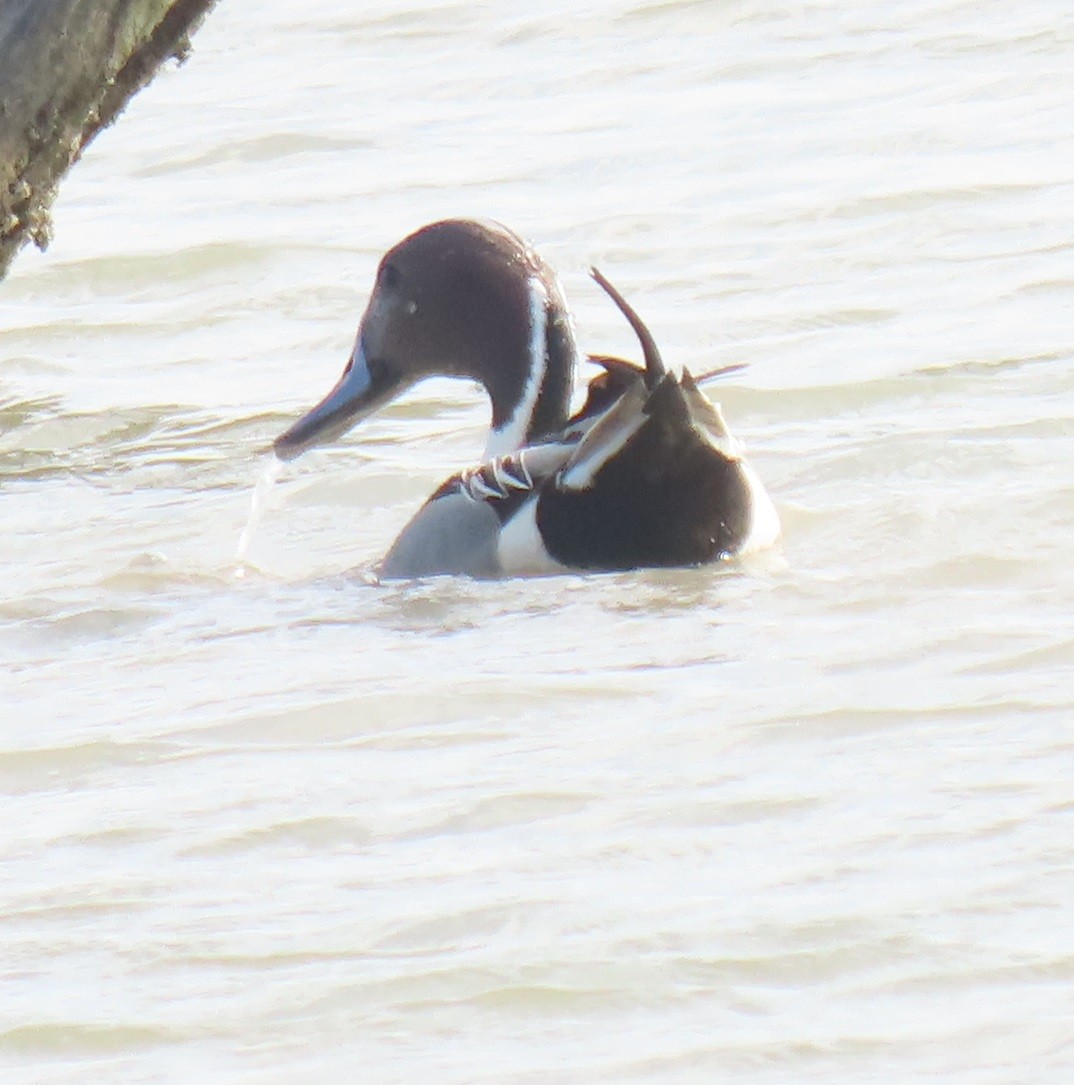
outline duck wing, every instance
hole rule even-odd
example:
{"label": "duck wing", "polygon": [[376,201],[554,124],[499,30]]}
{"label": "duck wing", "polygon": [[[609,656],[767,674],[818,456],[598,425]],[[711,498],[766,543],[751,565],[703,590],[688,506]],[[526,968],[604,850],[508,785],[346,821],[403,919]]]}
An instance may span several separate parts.
{"label": "duck wing", "polygon": [[535,541],[514,531],[512,547],[520,546],[525,558],[512,552],[500,553],[505,526],[518,518],[570,458],[574,448],[573,443],[549,442],[506,454],[453,475],[440,486],[404,528],[376,570],[382,579],[427,577],[437,575],[465,575],[483,579],[527,572],[549,572],[555,569]]}
{"label": "duck wing", "polygon": [[752,522],[752,490],[738,447],[718,408],[706,398],[688,372],[679,377],[667,371],[652,334],[633,308],[600,272],[591,268],[593,276],[623,314],[639,338],[646,366],[588,428],[567,462],[542,489],[535,507],[535,527],[552,558],[569,567],[610,569],[691,565],[712,561],[736,552],[749,535]]}
{"label": "duck wing", "polygon": [[642,386],[624,394],[582,439],[563,468],[543,488],[536,506],[536,526],[551,558],[564,565],[578,568],[609,569],[694,565],[720,559],[736,552],[750,533],[752,487],[740,459],[738,447],[717,408],[700,393],[692,379],[665,375],[649,393]]}
{"label": "duck wing", "polygon": [[[539,497],[569,462],[576,462],[579,471],[595,469],[587,457],[602,455],[602,449],[617,447],[626,434],[617,436],[619,425],[632,427],[644,395],[643,371],[631,362],[604,356],[593,359],[604,370],[590,383],[586,403],[556,439],[497,457],[452,475],[430,497],[402,531],[377,568],[381,579],[410,578],[452,574],[480,578],[561,571],[561,566],[549,557],[537,529],[534,513]],[[600,435],[590,438],[596,428]]]}
{"label": "duck wing", "polygon": [[605,355],[587,355],[587,361],[601,367],[602,371],[592,378],[587,387],[586,399],[582,406],[568,421],[560,438],[569,442],[583,436],[597,419],[607,411],[626,390],[636,384],[644,382],[644,370],[634,363],[617,357]]}
{"label": "duck wing", "polygon": [[[603,370],[589,385],[585,403],[555,439],[489,460],[448,478],[407,525],[379,567],[382,578],[458,574],[482,578],[587,569],[612,571],[643,567],[686,566],[713,561],[775,540],[779,517],[749,467],[717,404],[709,400],[690,373],[669,374],[649,330],[616,290],[598,271],[594,275],[637,332],[645,357],[645,368],[611,355],[589,356]],[[734,364],[702,375],[705,381],[743,368]],[[759,535],[757,508],[770,510]]]}

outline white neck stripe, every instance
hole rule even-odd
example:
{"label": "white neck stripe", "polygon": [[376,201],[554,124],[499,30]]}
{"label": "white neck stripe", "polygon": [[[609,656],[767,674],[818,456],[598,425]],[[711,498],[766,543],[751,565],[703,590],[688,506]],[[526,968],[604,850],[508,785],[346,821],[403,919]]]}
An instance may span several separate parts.
{"label": "white neck stripe", "polygon": [[545,377],[547,365],[547,349],[546,340],[548,297],[544,285],[536,275],[529,277],[527,285],[529,293],[530,313],[529,372],[519,402],[511,415],[501,427],[490,430],[484,454],[486,460],[517,450],[524,445]]}

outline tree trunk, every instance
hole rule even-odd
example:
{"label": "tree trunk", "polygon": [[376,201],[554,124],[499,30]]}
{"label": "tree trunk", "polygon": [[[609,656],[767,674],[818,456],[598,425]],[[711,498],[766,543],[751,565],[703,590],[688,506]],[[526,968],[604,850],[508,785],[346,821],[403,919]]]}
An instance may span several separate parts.
{"label": "tree trunk", "polygon": [[0,0],[0,280],[20,248],[31,238],[43,250],[51,235],[50,210],[60,179],[94,136],[117,117],[131,97],[151,80],[162,63],[174,56],[182,61],[189,47],[189,36],[217,0]]}

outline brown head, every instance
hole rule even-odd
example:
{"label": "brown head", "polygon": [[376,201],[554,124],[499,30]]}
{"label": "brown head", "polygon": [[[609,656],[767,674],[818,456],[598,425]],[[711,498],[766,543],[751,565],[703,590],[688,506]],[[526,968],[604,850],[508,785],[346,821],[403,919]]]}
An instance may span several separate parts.
{"label": "brown head", "polygon": [[342,376],[327,397],[277,439],[273,447],[281,459],[292,459],[308,448],[330,441],[426,376],[443,375],[472,379],[484,385],[492,403],[492,433],[515,447],[557,431],[566,420],[577,350],[563,294],[552,270],[522,239],[499,225],[465,220],[447,220],[424,227],[397,244],[381,259],[372,293],[358,328],[354,349]]}

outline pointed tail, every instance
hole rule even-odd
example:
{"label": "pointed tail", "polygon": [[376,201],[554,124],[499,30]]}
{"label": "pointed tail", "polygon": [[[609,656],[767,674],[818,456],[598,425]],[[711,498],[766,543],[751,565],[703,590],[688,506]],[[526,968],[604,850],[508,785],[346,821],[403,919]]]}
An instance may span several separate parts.
{"label": "pointed tail", "polygon": [[637,336],[641,345],[646,365],[645,381],[647,389],[652,390],[666,374],[666,368],[652,334],[636,312],[604,275],[594,266],[590,270],[593,278],[605,291],[624,315]]}

